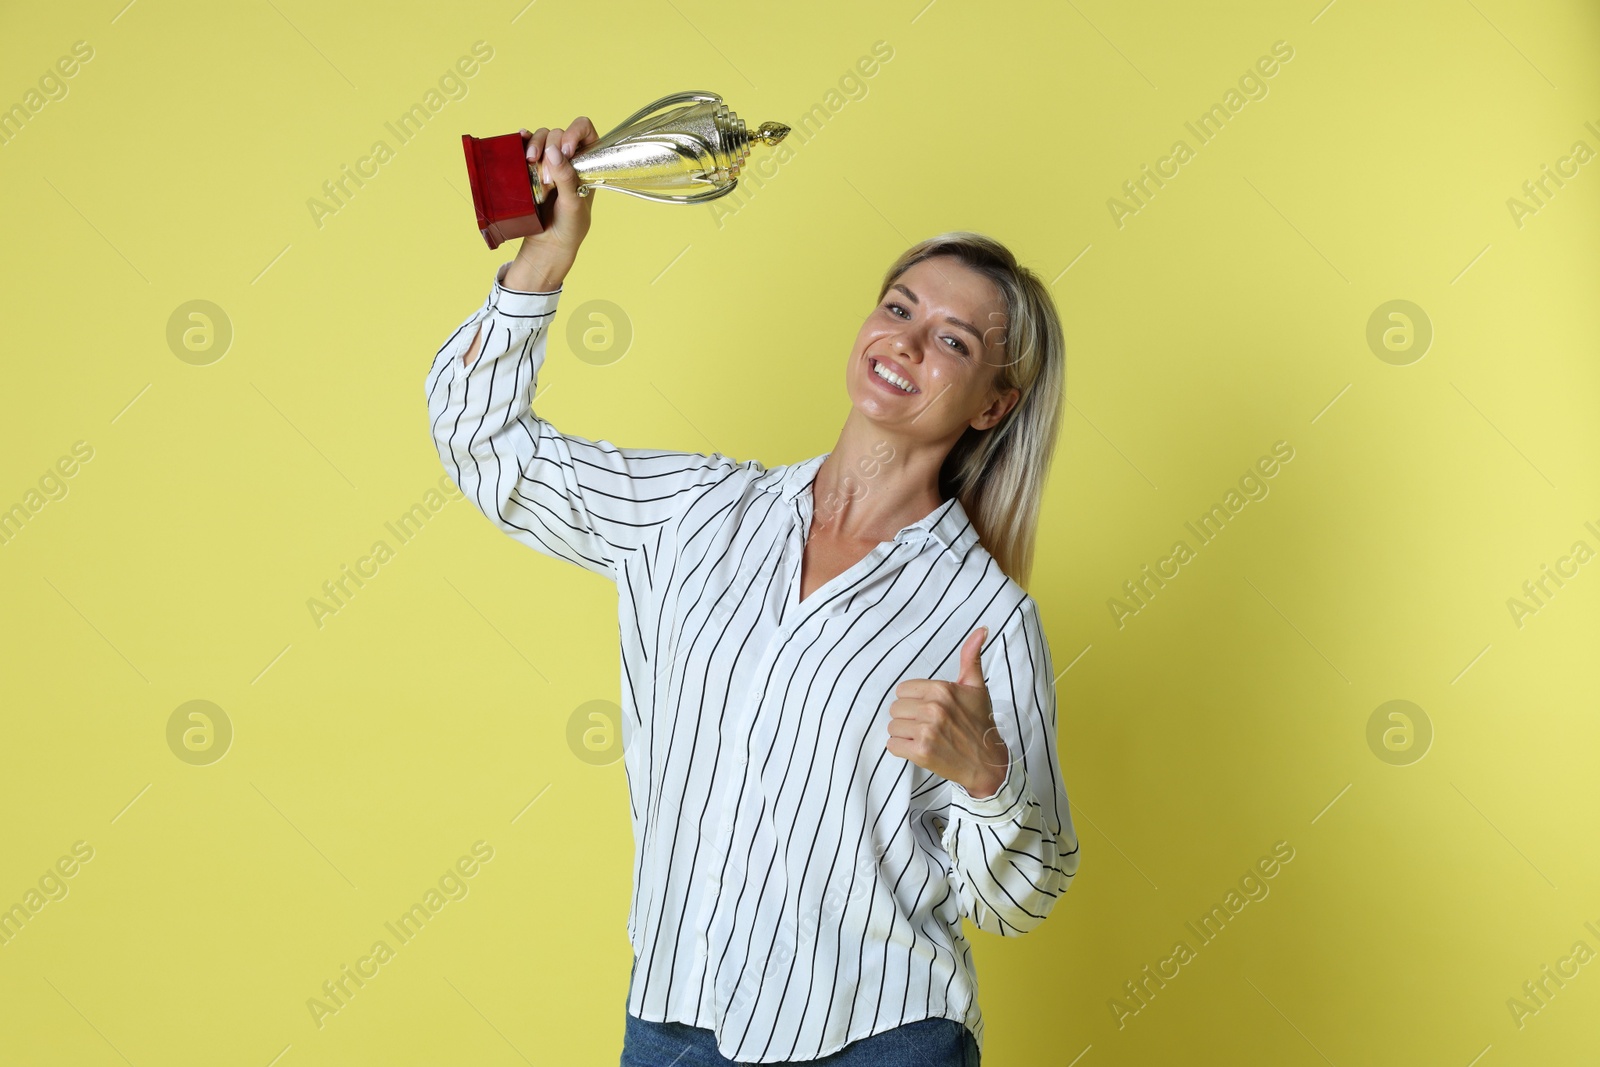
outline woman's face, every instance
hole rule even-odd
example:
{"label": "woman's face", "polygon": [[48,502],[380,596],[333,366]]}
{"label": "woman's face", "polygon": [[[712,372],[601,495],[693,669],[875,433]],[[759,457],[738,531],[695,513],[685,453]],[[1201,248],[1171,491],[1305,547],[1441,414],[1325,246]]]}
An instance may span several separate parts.
{"label": "woman's face", "polygon": [[[847,369],[847,388],[854,407],[874,423],[930,441],[956,440],[968,425],[981,430],[993,426],[1015,405],[1020,395],[1014,387],[997,394],[992,389],[1005,357],[1005,304],[995,284],[951,256],[933,256],[912,266],[892,284],[860,328]],[[910,387],[910,392],[882,378],[874,367],[880,365]]]}

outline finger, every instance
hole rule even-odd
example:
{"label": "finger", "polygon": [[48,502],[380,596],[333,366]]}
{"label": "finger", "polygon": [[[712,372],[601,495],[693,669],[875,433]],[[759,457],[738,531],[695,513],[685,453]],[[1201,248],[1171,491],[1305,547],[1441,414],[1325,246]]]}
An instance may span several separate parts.
{"label": "finger", "polygon": [[548,128],[541,127],[532,133],[525,129],[518,131],[522,134],[525,145],[525,155],[530,162],[535,162],[544,152],[544,142],[548,133]]}
{"label": "finger", "polygon": [[982,687],[984,683],[980,659],[981,650],[988,633],[988,627],[980,627],[971,634],[963,646],[961,654],[961,667],[958,676],[958,682],[965,685]]}
{"label": "finger", "polygon": [[900,682],[895,689],[895,696],[911,700],[927,700],[934,699],[941,689],[948,684],[934,679],[907,679]]}
{"label": "finger", "polygon": [[927,717],[924,713],[928,703],[924,700],[903,698],[895,700],[891,704],[889,710],[891,720],[920,721]]}
{"label": "finger", "polygon": [[585,116],[577,116],[568,131],[570,140],[575,149],[571,154],[598,141],[599,135],[589,118]]}
{"label": "finger", "polygon": [[584,145],[584,130],[580,123],[587,124],[587,120],[580,115],[563,133],[560,143],[560,150],[565,157],[570,158]]}
{"label": "finger", "polygon": [[529,163],[538,169],[541,182],[544,187],[549,187],[550,183],[540,164],[541,159],[544,154],[547,138],[549,132],[547,128],[542,127],[527,136],[525,148],[525,154]]}
{"label": "finger", "polygon": [[577,204],[577,173],[570,160],[559,151],[559,143],[552,130],[552,137],[547,141],[544,167],[568,204]]}
{"label": "finger", "polygon": [[555,174],[549,173],[550,149],[555,146],[555,153],[560,154],[560,147],[563,132],[561,126],[553,126],[544,132],[544,144],[539,145],[539,174],[547,186],[555,186]]}
{"label": "finger", "polygon": [[923,724],[905,720],[899,720],[891,725],[887,732],[889,738],[897,738],[903,741],[919,743],[927,737],[927,727]]}

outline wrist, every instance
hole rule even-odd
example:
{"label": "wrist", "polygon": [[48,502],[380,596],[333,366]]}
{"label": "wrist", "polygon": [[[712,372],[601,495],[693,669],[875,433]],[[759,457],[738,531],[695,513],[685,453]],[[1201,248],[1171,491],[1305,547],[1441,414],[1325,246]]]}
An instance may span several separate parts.
{"label": "wrist", "polygon": [[1004,784],[1005,778],[1004,772],[991,773],[986,770],[985,774],[962,786],[973,799],[991,799],[996,795]]}
{"label": "wrist", "polygon": [[547,255],[525,255],[519,252],[506,271],[504,283],[506,288],[529,292],[553,292],[560,288],[571,266],[571,261],[562,261]]}

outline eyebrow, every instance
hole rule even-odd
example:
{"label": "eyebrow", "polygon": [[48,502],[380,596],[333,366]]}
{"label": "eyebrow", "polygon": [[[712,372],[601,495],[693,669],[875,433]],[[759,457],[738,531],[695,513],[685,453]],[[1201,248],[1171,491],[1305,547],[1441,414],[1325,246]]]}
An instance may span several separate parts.
{"label": "eyebrow", "polygon": [[[976,338],[980,345],[985,346],[988,345],[981,332],[971,324],[954,316],[946,315],[947,321],[968,331]],[[917,295],[904,285],[896,282],[891,288],[899,290],[907,296],[914,305],[920,303]]]}

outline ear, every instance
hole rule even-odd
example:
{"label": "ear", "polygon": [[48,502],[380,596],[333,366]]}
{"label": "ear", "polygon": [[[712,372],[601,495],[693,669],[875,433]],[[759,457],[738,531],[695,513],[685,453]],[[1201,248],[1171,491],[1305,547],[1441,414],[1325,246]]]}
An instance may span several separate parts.
{"label": "ear", "polygon": [[1006,416],[1020,400],[1020,390],[1014,387],[1010,387],[1002,392],[986,409],[972,420],[970,425],[979,431],[990,429]]}

